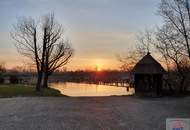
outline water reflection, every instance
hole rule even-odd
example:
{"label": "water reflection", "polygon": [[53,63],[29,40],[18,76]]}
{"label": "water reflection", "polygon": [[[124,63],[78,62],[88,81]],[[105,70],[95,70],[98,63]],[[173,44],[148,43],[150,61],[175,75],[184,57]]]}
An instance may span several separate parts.
{"label": "water reflection", "polygon": [[134,89],[132,88],[128,89],[130,90],[128,92],[125,87],[108,86],[104,85],[87,84],[71,83],[54,83],[50,85],[51,87],[56,89],[60,91],[61,91],[62,94],[73,97],[88,96],[103,96],[120,95],[132,95],[134,93]]}

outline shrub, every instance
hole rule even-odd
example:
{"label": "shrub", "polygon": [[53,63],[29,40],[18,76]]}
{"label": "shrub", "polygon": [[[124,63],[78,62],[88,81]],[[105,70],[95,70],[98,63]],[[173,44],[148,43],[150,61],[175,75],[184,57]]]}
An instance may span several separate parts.
{"label": "shrub", "polygon": [[10,83],[14,84],[18,84],[19,83],[19,79],[15,76],[10,76]]}
{"label": "shrub", "polygon": [[4,78],[2,77],[0,77],[0,83],[4,83]]}

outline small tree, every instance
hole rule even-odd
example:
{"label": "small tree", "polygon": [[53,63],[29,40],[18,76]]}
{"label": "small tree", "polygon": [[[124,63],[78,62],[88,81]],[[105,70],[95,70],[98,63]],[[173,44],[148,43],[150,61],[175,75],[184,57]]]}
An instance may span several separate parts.
{"label": "small tree", "polygon": [[6,69],[4,64],[2,62],[0,65],[0,73],[2,73],[6,72]]}
{"label": "small tree", "polygon": [[137,43],[135,45],[135,49],[131,51],[130,51],[124,56],[118,55],[117,58],[121,63],[122,65],[120,67],[122,70],[127,71],[131,71],[131,70],[134,66],[140,59],[141,58],[147,54],[152,48],[152,47],[154,40],[153,35],[155,35],[151,31],[146,29],[146,31],[144,32],[139,33],[136,37],[137,41]]}
{"label": "small tree", "polygon": [[2,63],[0,65],[0,83],[4,83],[4,80],[3,73],[7,72],[6,71],[5,65]]}
{"label": "small tree", "polygon": [[118,55],[117,56],[118,61],[121,63],[121,67],[120,65],[121,70],[129,72],[133,69],[134,65],[137,63],[140,58],[139,54],[134,51],[130,51],[132,52],[128,52],[127,55],[124,56]]}
{"label": "small tree", "polygon": [[139,56],[141,56],[141,57],[146,55],[152,48],[152,45],[154,41],[154,33],[151,31],[147,29],[143,32],[139,33],[136,37],[137,41],[136,46],[136,50],[135,50],[137,54],[138,52]]}

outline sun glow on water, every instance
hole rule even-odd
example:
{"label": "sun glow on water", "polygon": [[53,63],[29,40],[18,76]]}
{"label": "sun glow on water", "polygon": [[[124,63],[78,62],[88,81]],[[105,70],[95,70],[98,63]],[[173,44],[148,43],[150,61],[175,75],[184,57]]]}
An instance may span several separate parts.
{"label": "sun glow on water", "polygon": [[121,95],[130,95],[134,94],[134,90],[132,87],[128,92],[125,87],[119,87],[113,86],[101,85],[91,84],[75,83],[54,83],[49,86],[60,91],[62,94],[73,97],[77,97],[92,96],[104,96]]}

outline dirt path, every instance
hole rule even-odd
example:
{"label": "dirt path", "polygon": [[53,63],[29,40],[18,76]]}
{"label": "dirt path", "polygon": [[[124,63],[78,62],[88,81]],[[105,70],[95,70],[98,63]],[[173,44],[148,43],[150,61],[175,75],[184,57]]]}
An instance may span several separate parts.
{"label": "dirt path", "polygon": [[148,130],[165,130],[165,119],[168,117],[190,117],[190,97],[183,98],[177,99],[173,98],[151,99],[141,99],[133,97],[104,97],[82,98],[70,98],[66,97],[56,98],[49,98],[29,97],[27,98],[22,97],[18,98],[10,98],[0,99],[0,129],[7,130],[69,130],[141,130],[139,129]]}

